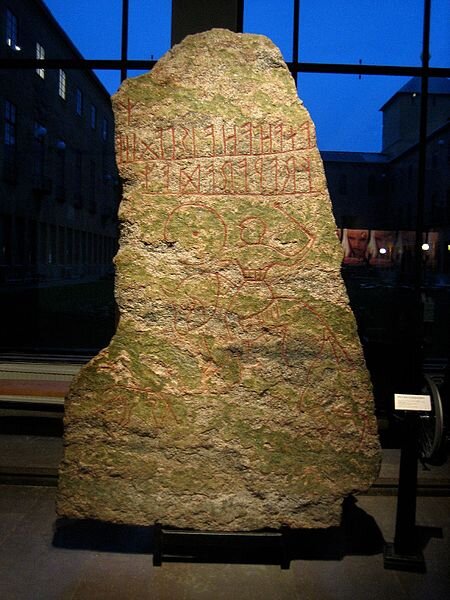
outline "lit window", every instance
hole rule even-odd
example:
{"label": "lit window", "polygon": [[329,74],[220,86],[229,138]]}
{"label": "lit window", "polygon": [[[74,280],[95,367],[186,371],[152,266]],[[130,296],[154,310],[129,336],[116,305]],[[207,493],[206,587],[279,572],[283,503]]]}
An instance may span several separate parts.
{"label": "lit window", "polygon": [[76,114],[77,114],[81,116],[83,112],[83,96],[82,91],[78,88],[77,87],[76,94]]}
{"label": "lit window", "polygon": [[6,11],[6,44],[10,47],[15,50],[20,50],[18,43],[18,31],[17,18],[8,8]]}
{"label": "lit window", "polygon": [[97,113],[95,105],[91,104],[91,128],[94,129],[96,128]]}
{"label": "lit window", "polygon": [[102,133],[101,131],[102,139],[103,141],[107,141],[108,137],[108,121],[104,116],[102,123]]}
{"label": "lit window", "polygon": [[60,97],[65,100],[66,98],[66,74],[64,70],[60,69],[59,71],[58,88],[58,92]]}
{"label": "lit window", "polygon": [[[45,58],[45,50],[43,46],[38,42],[36,44],[36,59],[40,60],[44,60]],[[36,68],[36,73],[43,79],[45,76],[45,70],[42,68]]]}

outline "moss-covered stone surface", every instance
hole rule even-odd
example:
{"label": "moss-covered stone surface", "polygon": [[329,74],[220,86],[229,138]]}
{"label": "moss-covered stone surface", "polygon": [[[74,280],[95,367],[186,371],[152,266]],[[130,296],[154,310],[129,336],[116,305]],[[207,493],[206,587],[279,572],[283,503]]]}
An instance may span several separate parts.
{"label": "moss-covered stone surface", "polygon": [[120,249],[117,256],[116,296],[122,317],[111,344],[82,369],[66,401],[65,457],[61,466],[58,505],[60,515],[133,524],[162,523],[167,526],[213,530],[250,530],[268,527],[325,527],[339,523],[342,499],[350,493],[368,488],[378,474],[379,452],[370,381],[340,272],[341,255],[313,124],[297,96],[295,86],[277,48],[265,37],[215,30],[189,37],[162,58],[151,73],[125,81],[113,100],[117,133],[117,161],[123,181]]}

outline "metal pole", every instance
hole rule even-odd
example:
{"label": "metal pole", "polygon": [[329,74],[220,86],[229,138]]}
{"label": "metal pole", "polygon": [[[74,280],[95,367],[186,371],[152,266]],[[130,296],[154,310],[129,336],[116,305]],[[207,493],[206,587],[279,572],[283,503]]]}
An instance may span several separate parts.
{"label": "metal pole", "polygon": [[244,20],[244,0],[237,0],[237,10],[236,29],[237,33],[241,33],[243,32]]}
{"label": "metal pole", "polygon": [[[395,536],[393,545],[387,545],[385,549],[385,568],[391,568],[415,571],[425,571],[424,559],[418,544],[416,532],[416,513],[418,448],[418,414],[414,412],[404,414],[397,507]],[[418,393],[422,375],[422,345],[423,347],[421,289],[423,276],[422,269],[422,235],[424,227],[424,215],[426,180],[427,128],[429,48],[431,0],[424,0],[424,11],[422,61],[421,99],[417,203],[414,278],[415,328],[416,345],[411,367],[411,382],[414,392]]]}
{"label": "metal pole", "polygon": [[127,70],[128,48],[128,27],[129,5],[129,0],[122,0],[122,27],[121,50],[121,83],[127,78]]}
{"label": "metal pole", "polygon": [[[293,46],[292,61],[295,66],[298,62],[299,56],[299,18],[300,4],[300,0],[294,0],[293,15]],[[294,69],[293,75],[296,86],[297,86],[298,71]]]}
{"label": "metal pole", "polygon": [[396,555],[414,555],[417,551],[417,544],[415,527],[416,511],[417,481],[418,446],[417,435],[418,437],[418,417],[416,413],[405,412],[403,417],[401,453],[399,479],[396,524],[394,542],[394,547]]}
{"label": "metal pole", "polygon": [[[422,332],[423,322],[421,292],[423,276],[422,245],[422,236],[424,228],[424,215],[426,180],[427,130],[429,46],[431,0],[424,0],[424,11],[422,61],[421,102],[420,118],[417,205],[414,276],[415,298],[415,310],[416,320],[415,327],[416,345],[411,377],[417,379],[413,383],[415,393],[419,392],[422,379],[423,349],[423,337]],[[417,442],[417,415],[414,413],[406,416],[405,428],[402,449],[397,516],[396,546],[405,547],[411,540],[411,533],[415,527],[415,510],[416,504],[418,447]]]}
{"label": "metal pole", "polygon": [[424,0],[424,13],[423,34],[422,57],[421,101],[420,112],[419,145],[418,176],[417,205],[416,226],[414,284],[415,284],[416,293],[420,296],[420,289],[422,284],[423,274],[422,247],[422,238],[424,227],[424,214],[426,183],[427,130],[428,112],[429,63],[431,0]]}

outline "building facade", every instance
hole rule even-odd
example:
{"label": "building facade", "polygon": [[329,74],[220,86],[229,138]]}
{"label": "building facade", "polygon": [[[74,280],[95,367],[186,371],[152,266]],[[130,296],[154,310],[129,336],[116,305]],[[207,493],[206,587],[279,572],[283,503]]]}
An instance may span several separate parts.
{"label": "building facade", "polygon": [[[345,254],[344,263],[352,265],[372,263],[381,266],[408,265],[412,266],[417,215],[417,196],[419,153],[420,90],[420,78],[413,78],[381,107],[383,115],[383,146],[380,153],[322,152],[333,207]],[[443,78],[430,78],[427,135],[426,187],[424,201],[424,257],[432,271],[444,274],[450,273],[450,80]]]}
{"label": "building facade", "polygon": [[[102,277],[111,272],[117,237],[117,221],[116,216],[119,194],[114,155],[113,117],[109,95],[92,71],[80,70],[12,68],[3,70],[0,75],[0,113],[2,117],[0,129],[0,283],[11,284],[53,283]],[[41,0],[0,0],[0,56],[4,58],[54,58],[63,59],[80,58],[80,54]]]}

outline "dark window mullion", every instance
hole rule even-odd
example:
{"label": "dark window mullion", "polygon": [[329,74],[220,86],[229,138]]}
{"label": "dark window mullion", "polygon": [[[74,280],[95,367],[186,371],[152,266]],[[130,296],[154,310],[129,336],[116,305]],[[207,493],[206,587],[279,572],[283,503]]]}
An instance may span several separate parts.
{"label": "dark window mullion", "polygon": [[122,0],[122,26],[121,49],[121,82],[127,78],[128,52],[128,31],[129,9],[129,0]]}
{"label": "dark window mullion", "polygon": [[422,61],[420,111],[419,136],[419,144],[417,206],[415,268],[415,281],[416,289],[420,290],[423,276],[422,265],[422,254],[421,250],[422,242],[422,234],[424,226],[424,212],[426,180],[427,140],[428,91],[429,92],[428,86],[430,73],[429,65],[430,53],[429,54],[430,43],[431,0],[424,0],[423,42],[422,45]]}
{"label": "dark window mullion", "polygon": [[[293,45],[292,64],[297,66],[299,55],[299,20],[300,4],[300,0],[294,0],[293,15]],[[297,87],[297,80],[298,72],[294,70],[293,76]]]}

